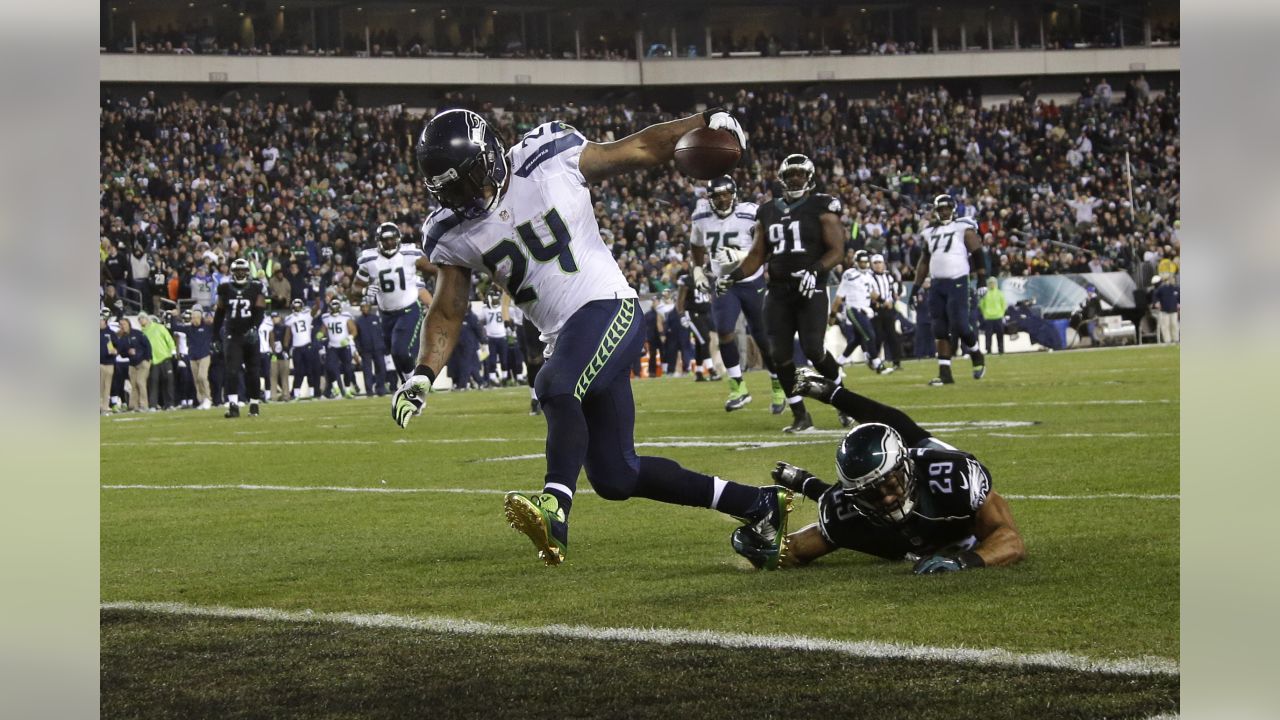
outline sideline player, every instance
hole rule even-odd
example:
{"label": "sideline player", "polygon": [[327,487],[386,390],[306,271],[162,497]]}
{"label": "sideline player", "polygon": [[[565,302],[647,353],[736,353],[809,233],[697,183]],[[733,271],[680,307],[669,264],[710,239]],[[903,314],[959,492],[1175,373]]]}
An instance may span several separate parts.
{"label": "sideline player", "polygon": [[357,394],[357,388],[354,368],[359,359],[353,359],[352,342],[358,332],[354,319],[343,309],[341,300],[335,296],[329,302],[329,312],[320,316],[320,322],[325,327],[328,340],[326,359],[326,370],[333,383],[328,396],[351,398]]}
{"label": "sideline player", "polygon": [[637,456],[634,447],[635,407],[628,372],[644,340],[638,300],[600,236],[589,186],[622,173],[663,166],[672,159],[677,140],[694,129],[709,127],[732,131],[745,147],[745,134],[730,114],[720,109],[648,127],[617,142],[593,143],[569,125],[555,121],[539,125],[508,152],[481,115],[460,109],[441,112],[427,123],[416,146],[417,163],[431,194],[443,206],[424,223],[424,250],[438,269],[436,300],[427,316],[417,368],[393,396],[392,418],[403,427],[424,407],[429,389],[457,339],[468,302],[472,272],[487,272],[540,329],[547,344],[546,362],[537,377],[536,392],[547,421],[545,482],[541,493],[509,492],[504,501],[510,524],[530,538],[547,564],[562,563],[568,543],[568,521],[581,469],[600,497],[613,501],[639,497],[680,505],[710,507],[745,520],[763,538],[783,543],[791,493],[778,486],[758,488],[691,471],[666,458]]}
{"label": "sideline player", "polygon": [[[710,257],[713,280],[728,275],[739,263],[730,259],[729,250],[746,255],[753,243],[758,205],[753,202],[738,202],[736,182],[727,174],[710,182],[706,198],[698,201],[691,219],[690,240],[692,252],[692,276],[696,285],[709,288],[712,284],[706,277],[704,268]],[[729,412],[742,408],[752,400],[742,376],[740,352],[736,334],[738,316],[744,315],[748,333],[755,340],[772,383],[771,412],[779,415],[785,407],[785,394],[773,368],[763,314],[765,287],[762,266],[750,275],[717,289],[712,304],[712,316],[718,337],[720,354],[728,376],[728,396],[724,409]]]}
{"label": "sideline player", "polygon": [[682,325],[692,336],[694,347],[694,363],[695,381],[700,382],[721,380],[720,376],[716,374],[710,352],[710,333],[712,325],[712,298],[709,285],[695,282],[693,273],[682,273],[676,281],[678,289],[676,301],[676,311]]}
{"label": "sideline player", "polygon": [[[836,451],[837,484],[828,484],[801,468],[780,461],[773,472],[773,479],[819,503],[818,522],[793,533],[788,538],[789,553],[782,566],[801,566],[842,547],[891,560],[912,560],[914,574],[931,574],[1018,563],[1026,556],[1024,544],[1006,500],[991,488],[990,473],[977,458],[931,436],[903,412],[843,388],[808,369],[797,380],[797,391],[831,405],[863,422],[847,434]],[[774,544],[755,536],[750,528],[738,528],[730,540],[736,551],[759,568],[773,568]]]}
{"label": "sideline player", "polygon": [[[237,258],[230,265],[231,281],[218,286],[213,329],[216,337],[224,337],[225,376],[229,405],[225,418],[236,418],[240,416],[238,391],[242,372],[244,376],[244,385],[250,401],[249,416],[258,416],[261,390],[258,374],[260,369],[258,328],[262,322],[266,304],[266,294],[261,284],[251,280],[249,262],[243,258]],[[224,320],[227,325],[223,333]]]}
{"label": "sideline player", "polygon": [[291,304],[292,312],[284,319],[287,326],[285,344],[289,349],[292,360],[291,364],[293,373],[292,399],[300,399],[302,383],[305,379],[309,385],[309,397],[320,397],[319,377],[320,373],[318,352],[314,346],[313,331],[313,317],[311,311],[301,299],[294,299]]}
{"label": "sideline player", "polygon": [[384,346],[392,357],[394,365],[402,380],[412,371],[416,355],[423,308],[429,306],[432,299],[420,274],[434,274],[436,270],[424,255],[422,250],[411,243],[403,242],[401,231],[394,222],[382,222],[375,231],[376,247],[363,249],[358,260],[358,268],[348,297],[354,304],[363,301],[365,289],[371,285],[375,288],[376,299],[382,319]]}
{"label": "sideline player", "polygon": [[893,371],[884,366],[878,352],[872,316],[872,297],[874,286],[870,271],[870,255],[863,249],[855,253],[854,266],[844,271],[833,302],[830,314],[837,322],[846,340],[846,347],[838,361],[842,366],[850,363],[853,352],[860,347],[863,351],[868,365],[873,371],[881,374]]}
{"label": "sideline player", "polygon": [[839,262],[843,254],[843,229],[839,220],[842,205],[836,197],[814,192],[814,164],[803,154],[791,154],[783,160],[778,171],[784,196],[758,208],[754,244],[740,266],[718,282],[719,286],[734,283],[753,275],[767,262],[769,279],[764,308],[766,330],[774,368],[786,393],[794,421],[782,430],[789,433],[806,432],[814,427],[801,397],[794,392],[795,377],[794,340],[798,332],[802,354],[825,376],[834,380],[840,376],[840,366],[824,347],[829,305],[826,288],[829,271]]}
{"label": "sideline player", "polygon": [[935,197],[932,222],[921,231],[923,250],[915,272],[915,278],[920,281],[927,277],[931,279],[928,300],[938,357],[939,373],[928,385],[937,387],[954,383],[951,366],[955,341],[959,341],[963,352],[971,356],[973,379],[983,379],[986,370],[983,355],[978,347],[978,336],[971,323],[969,279],[970,267],[969,255],[980,248],[981,244],[975,221],[968,217],[955,217],[956,202],[946,194]]}

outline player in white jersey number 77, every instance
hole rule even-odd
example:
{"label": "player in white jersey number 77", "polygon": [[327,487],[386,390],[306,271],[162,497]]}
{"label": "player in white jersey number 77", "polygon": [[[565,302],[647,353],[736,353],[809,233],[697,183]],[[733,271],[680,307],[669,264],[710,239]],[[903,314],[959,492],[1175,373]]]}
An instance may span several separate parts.
{"label": "player in white jersey number 77", "polygon": [[612,501],[640,497],[681,505],[710,507],[740,518],[766,535],[774,563],[786,553],[783,544],[791,494],[779,485],[760,489],[689,470],[666,458],[636,456],[633,439],[635,412],[628,371],[645,338],[636,296],[600,237],[588,185],[625,172],[664,165],[672,158],[677,141],[689,131],[706,126],[730,130],[745,147],[745,134],[729,113],[716,108],[701,114],[655,125],[616,142],[594,143],[563,122],[541,124],[508,151],[481,116],[466,110],[445,111],[427,122],[416,147],[417,161],[429,191],[443,206],[424,223],[423,252],[439,268],[435,300],[427,317],[415,374],[394,395],[392,416],[402,427],[421,410],[432,382],[454,348],[467,307],[472,271],[488,273],[537,327],[547,343],[546,360],[534,388],[547,420],[547,468],[542,493],[510,493],[505,498],[505,513],[512,526],[530,537],[547,565],[562,562],[568,543],[568,518],[581,468],[599,496]]}

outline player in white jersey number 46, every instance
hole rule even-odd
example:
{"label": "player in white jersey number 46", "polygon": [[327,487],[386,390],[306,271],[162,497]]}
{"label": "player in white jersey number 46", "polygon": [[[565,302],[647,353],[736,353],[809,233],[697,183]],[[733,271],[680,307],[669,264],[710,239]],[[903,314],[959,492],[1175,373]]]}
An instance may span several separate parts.
{"label": "player in white jersey number 46", "polygon": [[[624,172],[666,165],[672,158],[677,141],[689,131],[707,126],[732,131],[745,146],[746,136],[730,114],[715,108],[702,114],[655,125],[616,142],[590,143],[576,129],[557,121],[538,126],[508,152],[483,117],[463,109],[443,112],[427,122],[416,147],[417,161],[429,191],[442,206],[424,225],[424,252],[439,269],[435,301],[428,313],[414,375],[396,392],[391,413],[401,427],[422,410],[429,388],[454,347],[467,306],[471,272],[486,272],[506,291],[547,340],[546,361],[534,384],[547,424],[545,483],[541,493],[507,493],[505,514],[511,525],[529,537],[547,564],[562,563],[568,543],[568,520],[581,468],[599,496],[610,501],[641,497],[679,505],[710,507],[734,516],[762,531],[771,547],[765,551],[773,563],[785,555],[784,537],[792,493],[779,485],[760,489],[689,470],[666,458],[637,456],[633,440],[635,413],[628,372],[645,338],[635,290],[629,286],[600,236],[588,186]],[[654,512],[653,506],[637,506],[637,512]]]}

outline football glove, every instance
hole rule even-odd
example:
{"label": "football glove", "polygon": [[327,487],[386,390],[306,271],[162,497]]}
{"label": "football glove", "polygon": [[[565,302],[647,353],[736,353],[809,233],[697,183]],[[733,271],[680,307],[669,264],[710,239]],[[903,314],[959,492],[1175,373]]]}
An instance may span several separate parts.
{"label": "football glove", "polygon": [[283,355],[283,346],[281,341],[275,341],[273,345],[273,351],[278,355]]}
{"label": "football glove", "polygon": [[691,326],[691,321],[689,316],[686,314],[680,317],[680,322],[681,326],[687,329]]}
{"label": "football glove", "polygon": [[728,275],[722,275],[716,279],[716,287],[718,292],[722,294],[728,291],[735,283]]}
{"label": "football glove", "polygon": [[836,381],[832,380],[809,368],[806,368],[797,373],[794,388],[795,393],[826,403],[830,403],[835,392],[840,386]]}
{"label": "football glove", "polygon": [[692,271],[692,276],[696,290],[705,293],[710,291],[711,287],[710,281],[706,274],[705,270],[699,266],[695,266]]}
{"label": "football glove", "polygon": [[804,469],[779,460],[772,472],[772,479],[777,483],[796,492],[802,493],[805,482],[816,477],[813,474]]}
{"label": "football glove", "polygon": [[817,275],[811,270],[806,269],[793,272],[792,276],[797,278],[799,292],[807,298],[813,297],[817,291]]}
{"label": "football glove", "polygon": [[743,150],[747,147],[747,136],[738,121],[726,110],[722,108],[714,108],[703,114],[708,127],[712,129],[728,130],[736,136]]}
{"label": "football glove", "polygon": [[402,428],[407,428],[410,419],[420,414],[425,404],[427,395],[433,383],[433,378],[429,369],[424,366],[419,365],[408,379],[397,389],[392,398],[392,419]]}

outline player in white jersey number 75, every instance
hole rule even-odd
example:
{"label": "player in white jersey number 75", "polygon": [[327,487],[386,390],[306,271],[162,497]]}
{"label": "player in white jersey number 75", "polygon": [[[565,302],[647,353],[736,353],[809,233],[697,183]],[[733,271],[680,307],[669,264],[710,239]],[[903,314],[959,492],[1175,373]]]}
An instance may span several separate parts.
{"label": "player in white jersey number 75", "polygon": [[768,538],[770,563],[782,558],[791,491],[779,486],[755,488],[689,470],[666,458],[636,456],[633,439],[635,412],[628,372],[645,339],[637,298],[601,239],[588,186],[624,172],[666,165],[672,158],[677,141],[689,131],[707,126],[729,130],[745,145],[745,135],[730,113],[714,108],[701,114],[655,125],[616,142],[594,143],[563,122],[550,122],[537,127],[507,151],[482,116],[466,110],[445,111],[427,122],[416,147],[417,162],[430,193],[443,206],[424,223],[423,252],[439,268],[435,300],[427,317],[415,373],[394,395],[392,415],[402,427],[422,409],[432,382],[454,348],[467,307],[472,271],[488,273],[537,327],[547,343],[546,359],[534,387],[547,421],[546,472],[541,493],[507,493],[504,510],[511,525],[530,537],[546,564],[562,563],[568,543],[568,520],[581,468],[599,496],[610,501],[641,497],[680,505],[709,507],[740,518]]}

